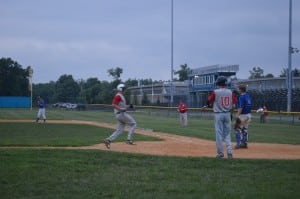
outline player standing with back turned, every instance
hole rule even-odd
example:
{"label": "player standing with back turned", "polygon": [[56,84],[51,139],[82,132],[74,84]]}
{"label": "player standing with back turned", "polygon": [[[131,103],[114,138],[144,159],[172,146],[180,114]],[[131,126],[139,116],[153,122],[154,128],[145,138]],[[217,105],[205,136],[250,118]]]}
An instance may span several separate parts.
{"label": "player standing with back turned", "polygon": [[218,88],[213,91],[212,92],[208,98],[208,103],[209,107],[213,102],[213,110],[215,119],[214,120],[215,132],[216,136],[217,158],[222,158],[224,157],[223,148],[223,141],[225,141],[227,150],[227,154],[228,158],[233,158],[232,150],[231,137],[230,135],[231,131],[231,111],[233,107],[237,100],[234,94],[230,89],[226,88],[227,84],[227,78],[223,76],[219,76],[216,81],[216,85],[220,88]]}

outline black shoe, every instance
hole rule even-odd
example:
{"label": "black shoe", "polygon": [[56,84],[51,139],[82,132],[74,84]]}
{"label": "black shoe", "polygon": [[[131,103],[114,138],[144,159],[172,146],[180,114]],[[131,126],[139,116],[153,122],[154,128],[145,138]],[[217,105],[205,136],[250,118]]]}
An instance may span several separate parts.
{"label": "black shoe", "polygon": [[135,143],[131,140],[127,140],[126,143],[130,145],[134,145]]}
{"label": "black shoe", "polygon": [[239,146],[239,148],[246,148],[244,149],[248,148],[247,143],[241,143]]}
{"label": "black shoe", "polygon": [[110,145],[111,141],[107,139],[105,139],[104,142],[105,146],[109,149],[110,149]]}
{"label": "black shoe", "polygon": [[224,154],[222,153],[220,153],[216,155],[216,158],[223,158],[224,156]]}

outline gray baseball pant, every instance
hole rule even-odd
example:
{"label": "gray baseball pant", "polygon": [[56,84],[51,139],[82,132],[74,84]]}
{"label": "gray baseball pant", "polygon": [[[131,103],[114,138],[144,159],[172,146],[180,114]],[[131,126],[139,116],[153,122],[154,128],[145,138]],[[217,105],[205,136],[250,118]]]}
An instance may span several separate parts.
{"label": "gray baseball pant", "polygon": [[133,117],[126,113],[126,112],[122,112],[120,113],[115,115],[115,116],[118,121],[118,126],[116,130],[116,131],[113,132],[107,139],[111,141],[115,140],[120,134],[122,134],[125,128],[126,124],[130,125],[129,126],[129,129],[127,138],[128,140],[132,140],[132,137],[137,124]]}

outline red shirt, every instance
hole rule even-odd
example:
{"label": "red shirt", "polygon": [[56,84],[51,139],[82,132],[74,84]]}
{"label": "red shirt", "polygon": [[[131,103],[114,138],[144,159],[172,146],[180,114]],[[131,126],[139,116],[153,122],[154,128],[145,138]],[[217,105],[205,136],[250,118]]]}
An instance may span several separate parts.
{"label": "red shirt", "polygon": [[187,111],[187,107],[184,103],[180,103],[178,107],[178,111],[181,113],[185,113]]}
{"label": "red shirt", "polygon": [[[208,101],[211,102],[213,102],[215,99],[215,93],[213,90],[208,98]],[[235,104],[237,103],[237,99],[234,93],[232,91],[232,103]]]}
{"label": "red shirt", "polygon": [[122,100],[121,96],[119,95],[115,95],[112,102],[113,105],[119,105],[119,102],[123,101]]}

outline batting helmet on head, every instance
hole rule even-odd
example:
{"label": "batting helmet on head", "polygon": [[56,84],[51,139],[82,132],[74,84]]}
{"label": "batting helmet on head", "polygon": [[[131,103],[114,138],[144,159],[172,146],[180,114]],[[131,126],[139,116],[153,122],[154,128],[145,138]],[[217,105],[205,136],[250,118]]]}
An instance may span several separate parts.
{"label": "batting helmet on head", "polygon": [[227,78],[224,76],[219,76],[216,81],[216,85],[219,86],[225,86],[227,83]]}
{"label": "batting helmet on head", "polygon": [[118,91],[124,91],[126,89],[125,84],[122,83],[118,85],[117,88]]}

